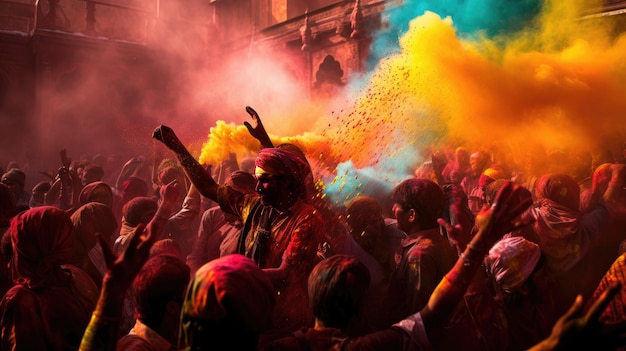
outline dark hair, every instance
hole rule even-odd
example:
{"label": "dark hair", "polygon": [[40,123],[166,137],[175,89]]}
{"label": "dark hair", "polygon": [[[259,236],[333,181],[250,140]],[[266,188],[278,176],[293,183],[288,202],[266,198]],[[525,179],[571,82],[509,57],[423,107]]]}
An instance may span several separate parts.
{"label": "dark hair", "polygon": [[178,303],[182,306],[185,291],[190,278],[190,271],[187,265],[179,259],[173,256],[165,255],[151,257],[145,264],[136,277],[133,284],[133,295],[135,302],[135,308],[138,319],[148,326],[153,328],[161,322],[166,310],[166,306],[169,301],[173,301]]}
{"label": "dark hair", "polygon": [[100,180],[104,177],[104,169],[100,166],[94,164],[90,164],[86,166],[85,166],[83,170],[83,174],[87,174],[88,173],[93,175],[95,179]]}
{"label": "dark hair", "polygon": [[416,212],[417,218],[417,223],[421,230],[434,228],[438,225],[436,220],[441,217],[443,213],[445,205],[445,197],[443,191],[439,185],[432,181],[425,179],[412,178],[404,181],[399,184],[393,189],[391,197],[394,203],[399,205],[402,209],[407,211],[412,209]]}
{"label": "dark hair", "polygon": [[146,219],[146,216],[155,214],[158,208],[158,204],[154,199],[146,197],[136,197],[127,202],[124,206],[122,212],[125,222],[132,226],[135,226],[144,221],[146,225],[152,217]]}
{"label": "dark hair", "polygon": [[312,311],[314,316],[324,322],[325,326],[345,330],[351,319],[359,314],[362,301],[370,282],[370,274],[365,265],[356,258],[344,255],[335,255],[317,264],[313,269],[308,280],[308,290]]}

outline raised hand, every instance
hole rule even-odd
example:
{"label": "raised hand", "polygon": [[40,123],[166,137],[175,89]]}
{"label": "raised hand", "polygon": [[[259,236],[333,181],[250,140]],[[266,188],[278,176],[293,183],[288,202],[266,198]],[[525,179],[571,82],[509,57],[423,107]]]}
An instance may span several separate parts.
{"label": "raised hand", "polygon": [[71,163],[71,159],[67,156],[67,151],[66,149],[62,149],[60,152],[60,156],[62,165],[68,169]]}
{"label": "raised hand", "polygon": [[177,153],[186,148],[182,143],[171,128],[164,125],[159,125],[153,132],[152,137],[160,141],[170,149]]}
{"label": "raised hand", "polygon": [[257,112],[252,108],[246,105],[246,111],[252,118],[255,123],[254,128],[249,122],[245,121],[244,124],[247,128],[250,134],[255,138],[260,141],[262,147],[267,148],[273,148],[274,146],[271,141],[265,129]]}
{"label": "raised hand", "polygon": [[150,249],[155,240],[154,230],[147,230],[145,225],[139,224],[131,235],[130,241],[128,246],[124,253],[118,257],[114,254],[106,241],[100,236],[98,236],[103,252],[107,267],[107,272],[104,279],[109,285],[113,291],[126,291],[132,284],[133,280],[148,258]]}
{"label": "raised hand", "polygon": [[472,231],[474,224],[474,219],[470,211],[464,204],[467,200],[460,186],[455,184],[448,184],[443,187],[444,191],[449,198],[450,204],[449,208],[450,214],[450,224],[445,219],[441,218],[437,220],[440,225],[445,228],[449,239],[457,248],[461,252],[463,252],[466,246],[470,241],[472,237]]}
{"label": "raised hand", "polygon": [[572,306],[554,325],[551,335],[546,339],[530,350],[572,350],[576,349],[585,350],[589,349],[600,350],[613,350],[620,346],[626,344],[626,322],[610,325],[603,324],[598,320],[601,314],[616,294],[620,291],[621,287],[620,283],[615,283],[606,290],[586,313],[584,313],[583,297],[579,295]]}
{"label": "raised hand", "polygon": [[174,180],[159,189],[162,202],[161,207],[167,208],[167,210],[171,210],[171,208],[176,202],[179,197],[180,193],[180,187],[176,180]]}

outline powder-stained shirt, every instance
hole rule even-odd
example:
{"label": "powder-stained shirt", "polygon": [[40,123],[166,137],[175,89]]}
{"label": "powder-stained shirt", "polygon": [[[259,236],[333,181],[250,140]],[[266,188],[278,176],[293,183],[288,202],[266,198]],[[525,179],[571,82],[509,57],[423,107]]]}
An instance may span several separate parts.
{"label": "powder-stained shirt", "polygon": [[[324,232],[324,223],[318,211],[312,206],[299,199],[286,212],[281,212],[268,206],[260,205],[260,196],[240,193],[227,186],[220,186],[218,192],[218,202],[224,211],[241,217],[245,227],[248,220],[250,228],[246,234],[244,254],[253,259],[255,244],[259,232],[261,219],[263,211],[269,211],[269,236],[264,242],[263,262],[258,263],[261,268],[279,268],[284,261],[289,272],[288,277],[282,286],[274,286],[277,290],[277,300],[273,318],[273,326],[280,329],[284,328],[294,330],[311,324],[313,320],[309,308],[307,284],[309,274],[317,262],[317,249],[323,238]],[[253,211],[257,202],[259,206]]]}
{"label": "powder-stained shirt", "polygon": [[403,248],[402,259],[390,278],[388,291],[391,321],[397,321],[419,311],[425,306],[433,291],[444,276],[456,263],[457,255],[455,250],[446,238],[442,236],[438,228],[422,231],[409,235],[403,242]]}

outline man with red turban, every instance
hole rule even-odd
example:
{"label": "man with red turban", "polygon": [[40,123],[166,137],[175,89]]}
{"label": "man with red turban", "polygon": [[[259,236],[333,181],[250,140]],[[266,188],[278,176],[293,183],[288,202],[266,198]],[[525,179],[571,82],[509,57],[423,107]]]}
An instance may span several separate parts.
{"label": "man with red turban", "polygon": [[200,191],[202,195],[216,201],[225,212],[234,214],[242,218],[244,226],[239,239],[238,252],[254,260],[270,278],[276,290],[277,300],[272,319],[272,329],[265,334],[260,343],[284,336],[311,323],[313,319],[308,307],[307,281],[309,273],[317,262],[317,249],[323,237],[324,225],[321,217],[314,207],[305,202],[306,195],[305,182],[302,178],[303,171],[308,165],[292,152],[284,149],[270,148],[262,149],[255,160],[256,194],[244,194],[224,185],[218,185],[208,172],[195,160],[169,127],[161,126],[155,130],[153,136],[174,151],[192,182]]}

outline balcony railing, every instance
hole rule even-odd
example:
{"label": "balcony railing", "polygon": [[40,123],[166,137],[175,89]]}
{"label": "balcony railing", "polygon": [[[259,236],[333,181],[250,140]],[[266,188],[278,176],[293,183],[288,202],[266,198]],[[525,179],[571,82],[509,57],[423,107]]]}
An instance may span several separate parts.
{"label": "balcony railing", "polygon": [[141,42],[146,42],[157,18],[158,6],[158,0],[145,7],[136,7],[95,0],[37,0],[33,1],[17,0],[0,0],[0,30],[20,32],[31,34],[37,29],[41,29],[130,41]]}

